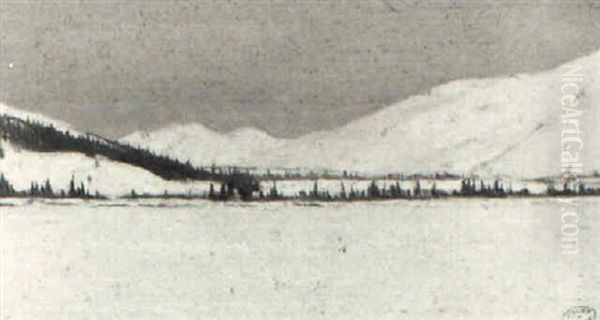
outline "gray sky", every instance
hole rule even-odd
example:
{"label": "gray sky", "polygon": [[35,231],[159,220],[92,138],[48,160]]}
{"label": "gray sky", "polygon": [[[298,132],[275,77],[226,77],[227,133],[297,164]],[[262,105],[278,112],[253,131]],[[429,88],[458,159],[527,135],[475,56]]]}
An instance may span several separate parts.
{"label": "gray sky", "polygon": [[290,137],[316,130],[333,128],[414,94],[425,92],[433,86],[458,78],[491,76],[545,69],[600,49],[600,5],[598,1],[510,2],[477,1],[429,2],[387,0],[359,1],[169,1],[89,2],[63,1],[33,2],[0,0],[0,67],[1,101],[28,110],[35,110],[74,124],[78,128],[116,137],[141,129],[153,130],[174,122],[198,122],[223,132],[242,126],[254,126],[280,137]]}

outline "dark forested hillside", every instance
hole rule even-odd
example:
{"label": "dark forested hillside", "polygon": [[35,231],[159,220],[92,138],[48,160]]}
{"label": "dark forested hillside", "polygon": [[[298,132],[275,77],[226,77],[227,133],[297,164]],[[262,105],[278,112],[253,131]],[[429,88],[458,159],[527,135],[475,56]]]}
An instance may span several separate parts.
{"label": "dark forested hillside", "polygon": [[6,115],[0,115],[0,138],[26,149],[39,152],[78,152],[91,157],[96,156],[103,156],[111,160],[125,163],[145,169],[167,180],[183,180],[187,179],[200,180],[227,180],[227,175],[221,171],[209,170],[195,167],[188,163],[184,163],[179,160],[156,154],[150,151],[117,142],[90,134],[82,135],[75,135],[67,131],[59,130],[52,125],[23,119]]}

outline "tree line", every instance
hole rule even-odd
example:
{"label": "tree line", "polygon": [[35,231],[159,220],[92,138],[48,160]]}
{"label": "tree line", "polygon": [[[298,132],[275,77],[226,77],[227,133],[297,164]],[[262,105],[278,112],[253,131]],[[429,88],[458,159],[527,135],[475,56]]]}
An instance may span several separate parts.
{"label": "tree line", "polygon": [[461,188],[449,191],[438,188],[435,182],[428,188],[423,188],[420,181],[416,181],[413,187],[403,187],[397,182],[381,186],[373,179],[366,188],[358,189],[353,186],[348,187],[341,181],[339,192],[333,193],[326,189],[321,188],[316,180],[310,190],[301,191],[294,195],[285,195],[277,189],[277,181],[273,181],[271,186],[264,193],[258,184],[250,193],[239,196],[226,184],[222,184],[218,188],[211,182],[207,198],[212,200],[225,201],[233,199],[266,201],[287,200],[334,201],[346,201],[400,199],[432,199],[454,197],[477,197],[488,198],[554,196],[577,196],[600,195],[600,188],[587,187],[584,183],[579,183],[577,188],[570,187],[565,183],[562,190],[558,190],[553,187],[548,187],[547,193],[535,194],[525,187],[515,190],[510,186],[506,187],[500,179],[496,179],[491,183],[487,183],[482,180],[477,181],[471,178],[461,179]]}
{"label": "tree line", "polygon": [[73,175],[70,181],[67,190],[63,189],[55,190],[48,178],[44,182],[40,183],[36,181],[32,181],[29,188],[25,190],[16,190],[12,184],[8,180],[3,173],[0,173],[0,197],[17,197],[40,198],[70,198],[93,199],[107,199],[97,191],[91,194],[89,188],[87,188],[84,182],[77,183]]}
{"label": "tree line", "polygon": [[[552,197],[567,196],[593,196],[600,195],[600,188],[589,187],[582,183],[572,184],[565,183],[560,189],[550,184],[544,193],[535,194],[525,187],[514,191],[512,187],[506,187],[501,180],[497,179],[490,183],[469,178],[462,180],[460,189],[455,189],[450,191],[439,189],[435,182],[428,188],[423,188],[418,179],[412,187],[402,187],[398,181],[381,186],[374,180],[361,190],[351,185],[348,189],[342,181],[339,191],[334,193],[320,186],[318,181],[314,181],[311,190],[303,190],[293,195],[286,195],[280,191],[275,180],[265,191],[261,186],[260,182],[243,172],[237,172],[230,180],[223,182],[211,182],[207,193],[195,195],[191,194],[170,194],[166,191],[161,195],[138,194],[133,188],[124,198],[134,199],[151,198],[206,199],[216,201],[240,200],[245,201],[270,201],[293,200],[322,201],[369,201],[391,199],[431,199],[455,197],[477,197],[488,198],[548,196]],[[74,198],[93,199],[107,199],[96,190],[93,194],[83,181],[77,182],[73,175],[66,189],[55,190],[48,178],[42,183],[32,182],[28,190],[16,190],[4,175],[0,173],[0,197]]]}

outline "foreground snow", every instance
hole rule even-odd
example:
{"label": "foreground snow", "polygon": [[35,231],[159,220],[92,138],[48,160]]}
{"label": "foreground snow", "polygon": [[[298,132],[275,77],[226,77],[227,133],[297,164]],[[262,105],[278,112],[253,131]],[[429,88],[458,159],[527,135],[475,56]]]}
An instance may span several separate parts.
{"label": "foreground snow", "polygon": [[283,319],[559,319],[563,311],[573,305],[600,306],[598,238],[593,232],[599,225],[599,199],[582,199],[579,214],[581,253],[575,256],[561,255],[561,211],[556,200],[504,200],[398,201],[363,204],[326,204],[320,207],[300,207],[291,203],[261,204],[226,204],[204,201],[184,202],[180,201],[142,202],[129,206],[122,202],[80,202],[75,205],[59,205],[40,202],[0,208],[1,287],[0,318],[8,319]]}

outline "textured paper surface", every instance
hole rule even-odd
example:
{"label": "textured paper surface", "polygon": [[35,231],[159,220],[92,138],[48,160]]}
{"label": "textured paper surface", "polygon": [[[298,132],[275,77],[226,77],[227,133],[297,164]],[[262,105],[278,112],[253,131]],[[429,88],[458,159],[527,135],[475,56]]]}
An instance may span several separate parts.
{"label": "textured paper surface", "polygon": [[178,1],[38,2],[0,1],[0,320],[67,319],[540,319],[595,320],[600,300],[600,6],[594,1],[497,2],[368,0],[363,1]]}

